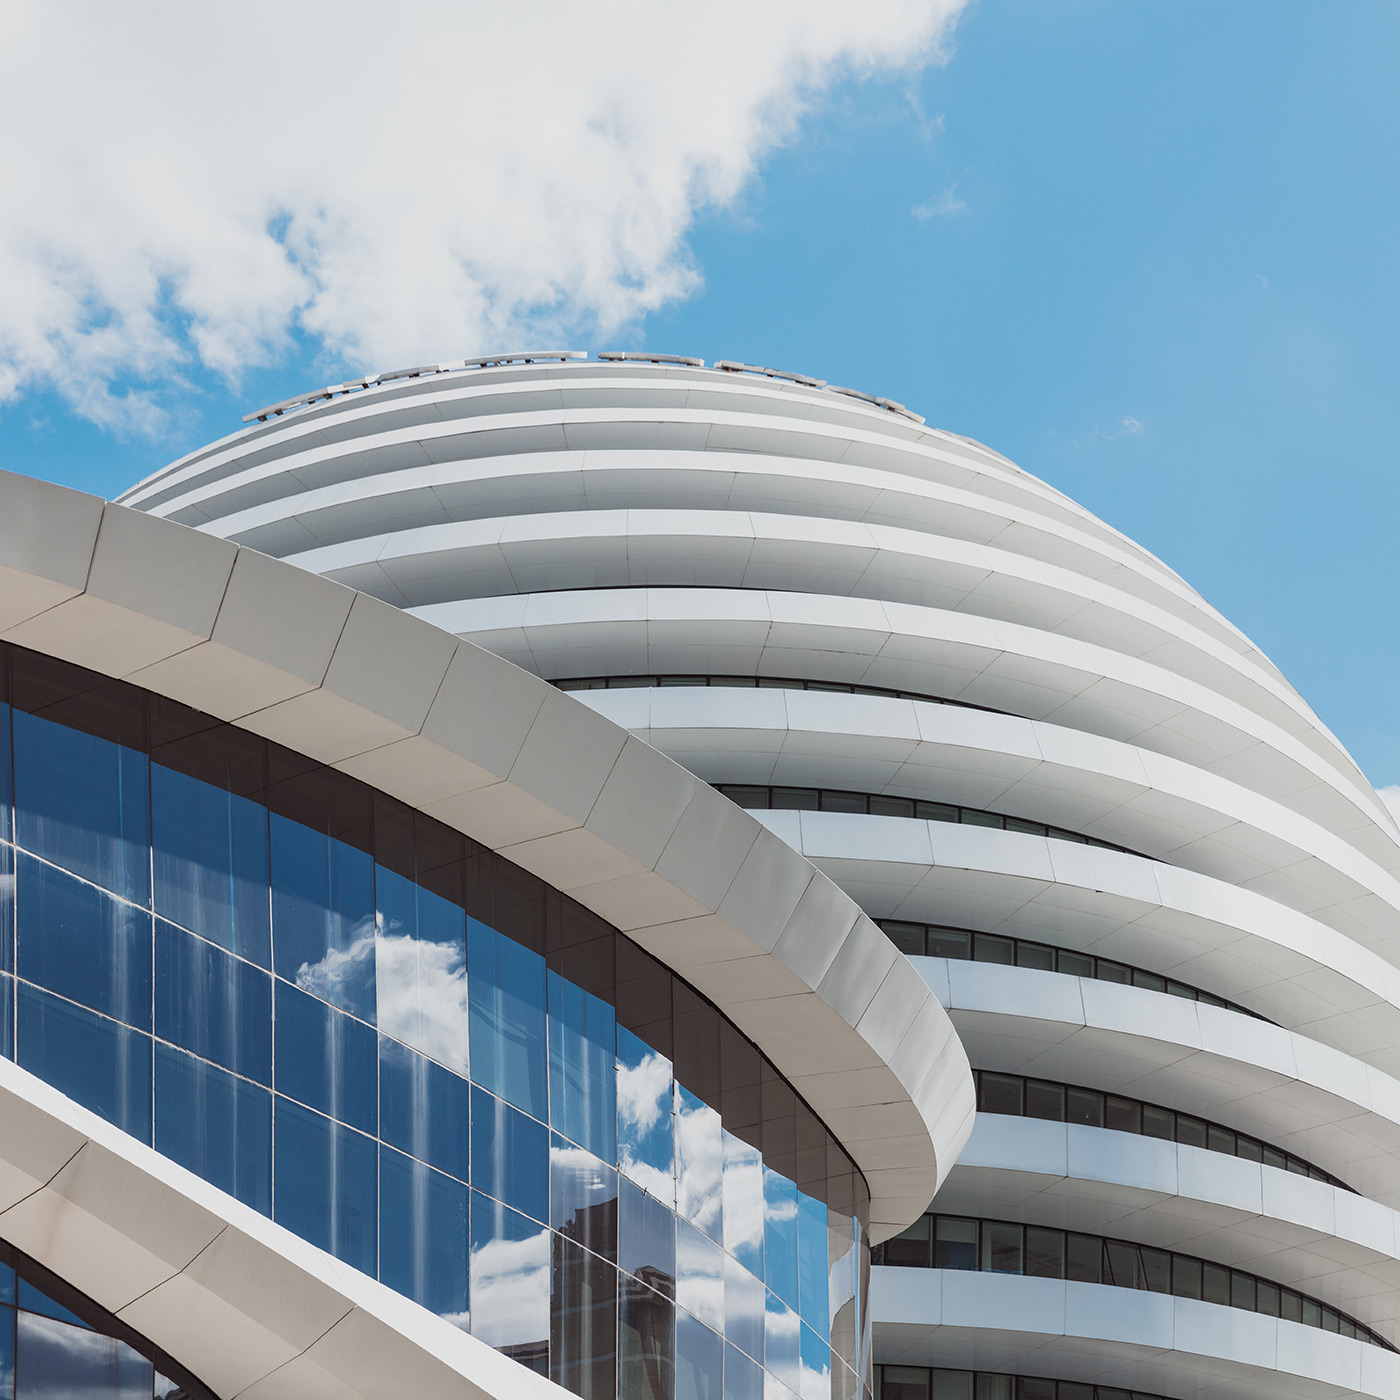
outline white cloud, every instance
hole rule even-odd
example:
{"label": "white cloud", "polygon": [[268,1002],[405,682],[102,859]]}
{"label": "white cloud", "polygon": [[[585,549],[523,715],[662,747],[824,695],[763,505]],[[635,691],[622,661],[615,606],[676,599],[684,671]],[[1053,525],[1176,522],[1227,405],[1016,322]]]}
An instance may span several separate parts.
{"label": "white cloud", "polygon": [[1139,435],[1144,431],[1142,423],[1133,416],[1124,416],[1119,421],[1119,428],[1122,435],[1128,436]]}
{"label": "white cloud", "polygon": [[911,216],[922,222],[935,218],[949,217],[966,209],[966,202],[956,196],[956,183],[947,187],[942,193],[927,200],[911,209]]}
{"label": "white cloud", "polygon": [[285,351],[293,333],[321,342],[334,365],[371,368],[613,335],[700,285],[684,239],[698,210],[733,202],[767,152],[794,136],[804,110],[841,76],[913,71],[935,60],[964,0],[893,0],[610,7],[564,5],[305,3],[72,5],[58,0],[0,0],[0,121],[11,134],[0,198],[0,400],[50,384],[93,420],[146,429],[160,422],[159,388],[206,368],[230,378]]}

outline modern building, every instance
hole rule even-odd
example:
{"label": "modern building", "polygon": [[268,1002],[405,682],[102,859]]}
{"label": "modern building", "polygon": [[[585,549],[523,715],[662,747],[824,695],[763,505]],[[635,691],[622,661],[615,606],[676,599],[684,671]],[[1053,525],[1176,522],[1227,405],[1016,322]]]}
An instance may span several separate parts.
{"label": "modern building", "polygon": [[0,619],[11,730],[13,942],[4,943],[8,1062],[0,1061],[0,1232],[17,1270],[15,1393],[33,1400],[41,1355],[77,1367],[76,1311],[141,1395],[502,1395],[560,1385],[593,1400],[779,1400],[1077,1400],[1399,1396],[1400,832],[1351,759],[1263,655],[1161,562],[1013,463],[886,400],[735,362],[558,353],[430,366],[335,386],[249,415],[248,428],[159,472],[112,505],[11,477],[0,483]]}

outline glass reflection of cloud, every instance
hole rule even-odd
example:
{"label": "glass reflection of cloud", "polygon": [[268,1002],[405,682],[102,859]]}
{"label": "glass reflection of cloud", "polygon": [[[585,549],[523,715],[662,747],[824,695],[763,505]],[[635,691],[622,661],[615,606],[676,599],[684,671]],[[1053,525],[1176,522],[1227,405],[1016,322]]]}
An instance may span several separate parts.
{"label": "glass reflection of cloud", "polygon": [[656,1198],[674,1209],[675,1199],[672,1110],[672,1063],[621,1026],[617,1030],[617,1077],[618,1160],[622,1172]]}
{"label": "glass reflection of cloud", "polygon": [[831,1355],[829,1346],[819,1338],[808,1328],[802,1326],[800,1341],[800,1393],[803,1400],[831,1400]]}
{"label": "glass reflection of cloud", "polygon": [[471,1334],[493,1346],[503,1347],[537,1343],[549,1337],[550,1247],[548,1230],[542,1229],[522,1240],[495,1239],[473,1247],[471,1254],[471,1281],[472,1287]]}
{"label": "glass reflection of cloud", "polygon": [[375,972],[377,992],[377,1024],[382,1031],[465,1076],[468,1068],[467,986],[464,947],[381,931],[376,943]]}
{"label": "glass reflection of cloud", "polygon": [[797,1313],[770,1292],[766,1299],[765,1315],[764,1362],[766,1371],[790,1391],[796,1393],[800,1390],[801,1381],[800,1342],[801,1324]]}
{"label": "glass reflection of cloud", "polygon": [[722,1174],[723,1152],[720,1114],[677,1083],[675,1088],[676,1168],[677,1210],[713,1239],[722,1238]]}
{"label": "glass reflection of cloud", "polygon": [[301,964],[296,975],[296,985],[315,996],[374,1022],[375,986],[375,937],[372,917],[358,920],[345,947],[330,947],[318,962]]}
{"label": "glass reflection of cloud", "polygon": [[762,1157],[759,1150],[726,1131],[723,1135],[723,1241],[725,1249],[761,1279],[763,1274],[764,1202]]}
{"label": "glass reflection of cloud", "polygon": [[697,1230],[683,1221],[678,1221],[676,1239],[676,1302],[718,1332],[723,1333],[725,1324],[724,1299],[724,1252]]}

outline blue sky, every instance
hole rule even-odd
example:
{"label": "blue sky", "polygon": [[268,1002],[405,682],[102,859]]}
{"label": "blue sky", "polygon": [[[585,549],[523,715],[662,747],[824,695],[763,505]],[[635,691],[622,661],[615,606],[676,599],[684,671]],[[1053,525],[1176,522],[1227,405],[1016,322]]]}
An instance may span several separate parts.
{"label": "blue sky", "polygon": [[[835,83],[730,197],[699,212],[677,255],[700,282],[615,334],[574,333],[579,348],[643,348],[775,364],[899,399],[946,428],[982,439],[1076,498],[1161,556],[1266,650],[1380,785],[1400,783],[1400,581],[1397,458],[1400,172],[1394,149],[1400,129],[1400,7],[1386,3],[1126,3],[1121,0],[981,0],[959,16],[946,65]],[[334,378],[357,359],[295,326],[285,343],[247,357],[236,385],[191,358],[167,371],[164,419],[154,427],[97,427],[40,377],[0,404],[0,465],[111,495],[176,455],[235,429],[243,411]],[[467,343],[456,354],[517,346]]]}

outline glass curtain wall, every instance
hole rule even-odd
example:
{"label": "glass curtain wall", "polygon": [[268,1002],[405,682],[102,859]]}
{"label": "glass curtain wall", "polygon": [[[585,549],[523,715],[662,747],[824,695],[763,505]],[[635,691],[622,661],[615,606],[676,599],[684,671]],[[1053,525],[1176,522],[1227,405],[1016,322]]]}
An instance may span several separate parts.
{"label": "glass curtain wall", "polygon": [[846,1400],[869,1388],[867,1189],[850,1158],[761,1052],[690,987],[603,921],[506,860],[344,775],[167,700],[31,652],[0,648],[0,1042],[5,1054],[113,1123],[319,1246],[590,1400]]}

